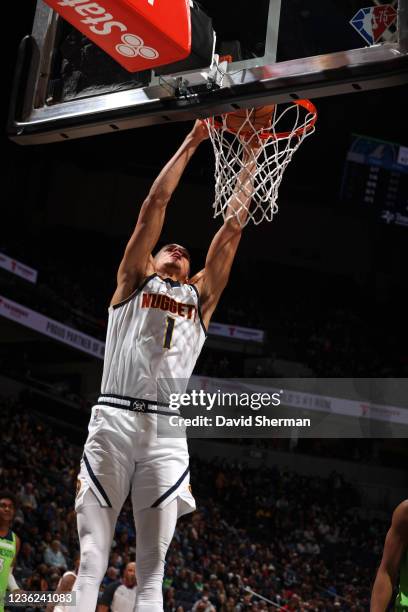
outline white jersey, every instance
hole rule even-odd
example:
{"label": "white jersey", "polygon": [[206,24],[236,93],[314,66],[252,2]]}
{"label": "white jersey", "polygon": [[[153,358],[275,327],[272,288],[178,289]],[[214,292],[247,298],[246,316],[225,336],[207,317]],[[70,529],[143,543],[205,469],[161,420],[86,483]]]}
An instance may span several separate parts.
{"label": "white jersey", "polygon": [[[206,332],[202,321],[198,291],[194,286],[160,278],[156,273],[147,278],[135,292],[125,300],[114,306],[110,306],[101,390],[104,395],[117,395],[152,400],[165,401],[168,393],[173,391],[184,392],[206,337]],[[176,383],[168,384],[164,380],[176,379]],[[157,383],[164,392],[158,396]]]}

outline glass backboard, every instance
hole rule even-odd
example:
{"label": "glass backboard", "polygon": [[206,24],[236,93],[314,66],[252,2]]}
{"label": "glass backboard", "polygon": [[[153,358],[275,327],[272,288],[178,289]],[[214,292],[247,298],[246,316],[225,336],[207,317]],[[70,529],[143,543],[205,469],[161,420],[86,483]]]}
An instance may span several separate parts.
{"label": "glass backboard", "polygon": [[[22,144],[52,142],[167,122],[189,120],[249,107],[304,98],[315,98],[400,85],[408,82],[408,0],[256,0],[237,0],[233,4],[214,0],[200,0],[199,7],[211,18],[216,36],[215,54],[209,63],[197,69],[171,73],[168,68],[130,74],[51,10],[42,0],[38,0],[32,33],[22,40],[16,72],[9,123],[9,137]],[[229,55],[233,61],[223,61]]]}

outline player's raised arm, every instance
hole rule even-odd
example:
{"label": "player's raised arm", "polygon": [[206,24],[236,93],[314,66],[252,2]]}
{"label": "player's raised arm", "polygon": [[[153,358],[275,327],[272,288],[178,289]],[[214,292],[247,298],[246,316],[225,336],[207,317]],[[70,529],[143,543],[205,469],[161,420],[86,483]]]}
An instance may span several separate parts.
{"label": "player's raised arm", "polygon": [[198,120],[192,130],[187,136],[178,150],[162,170],[154,182],[141,208],[135,229],[126,247],[124,255],[119,267],[117,277],[117,288],[110,303],[115,304],[128,297],[137,287],[145,276],[154,270],[150,270],[151,253],[160,237],[164,221],[166,208],[171,197],[178,184],[188,162],[198,146],[204,139],[208,138],[208,129]]}
{"label": "player's raised arm", "polygon": [[228,203],[225,220],[223,225],[213,238],[207,256],[204,270],[198,274],[196,283],[201,295],[201,306],[204,325],[208,329],[209,322],[221,295],[227,283],[234,258],[241,238],[242,228],[246,220],[253,193],[253,172],[256,166],[257,150],[248,146],[243,152],[243,167],[238,175],[234,192]]}
{"label": "player's raised arm", "polygon": [[393,514],[391,526],[386,536],[382,558],[373,587],[371,599],[371,612],[385,612],[388,608],[393,593],[393,589],[397,579],[402,558],[408,547],[408,501],[403,501],[395,510]]}

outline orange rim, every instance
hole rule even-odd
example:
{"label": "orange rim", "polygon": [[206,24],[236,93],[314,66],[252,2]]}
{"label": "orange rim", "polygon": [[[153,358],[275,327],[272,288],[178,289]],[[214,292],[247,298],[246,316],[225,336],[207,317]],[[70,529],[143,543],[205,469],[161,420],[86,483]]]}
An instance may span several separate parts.
{"label": "orange rim", "polygon": [[[267,128],[262,129],[257,135],[260,139],[266,140],[272,138],[276,140],[287,138],[291,136],[300,136],[306,132],[310,131],[315,125],[318,115],[316,107],[310,100],[304,99],[300,100],[294,100],[292,104],[301,106],[311,113],[313,114],[307,125],[300,127],[293,131],[282,132],[276,133]],[[220,129],[224,127],[223,123],[213,117],[212,120],[213,125],[216,129]],[[253,136],[254,132],[241,132],[240,136],[246,137]],[[225,131],[236,134],[240,131],[227,127]],[[222,114],[222,117],[226,117],[234,112]]]}

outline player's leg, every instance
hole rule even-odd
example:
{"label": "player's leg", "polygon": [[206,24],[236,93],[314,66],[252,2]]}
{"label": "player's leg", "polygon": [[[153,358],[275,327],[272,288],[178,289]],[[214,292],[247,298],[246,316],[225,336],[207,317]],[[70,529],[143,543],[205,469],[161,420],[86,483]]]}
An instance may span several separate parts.
{"label": "player's leg", "polygon": [[176,497],[163,508],[147,508],[134,512],[136,532],[136,570],[137,586],[135,608],[135,612],[159,612],[163,610],[162,585],[163,581],[165,557],[175,531],[178,513],[178,501]]}
{"label": "player's leg", "polygon": [[80,566],[75,587],[77,604],[75,612],[90,612],[95,610],[100,585],[107,568],[112,541],[118,515],[128,494],[134,470],[134,464],[130,459],[133,443],[127,424],[126,416],[120,411],[112,411],[100,406],[94,406],[90,420],[88,437],[85,445],[78,480],[78,487],[75,505],[81,556]]}
{"label": "player's leg", "polygon": [[78,574],[74,589],[76,596],[76,605],[73,610],[77,612],[89,612],[95,610],[97,602],[100,585],[107,569],[112,541],[119,511],[117,508],[102,507],[92,491],[88,489],[85,494],[81,504],[77,511],[77,522],[81,556]]}

